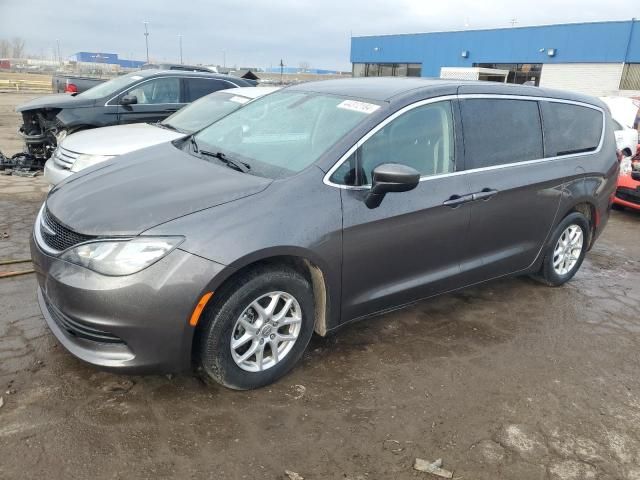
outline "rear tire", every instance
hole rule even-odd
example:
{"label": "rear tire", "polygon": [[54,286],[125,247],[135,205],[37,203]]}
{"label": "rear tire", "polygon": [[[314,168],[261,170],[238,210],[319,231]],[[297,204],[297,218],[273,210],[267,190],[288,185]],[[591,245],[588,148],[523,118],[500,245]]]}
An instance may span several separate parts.
{"label": "rear tire", "polygon": [[196,347],[199,372],[205,381],[214,381],[229,388],[243,390],[258,388],[274,382],[290,371],[303,355],[313,333],[314,323],[314,297],[309,281],[302,275],[293,269],[283,267],[270,269],[258,269],[241,276],[225,287],[212,310],[207,313],[203,327],[199,332]]}
{"label": "rear tire", "polygon": [[544,259],[539,273],[533,277],[549,286],[560,286],[572,279],[579,269],[584,259],[588,245],[590,230],[589,222],[583,214],[575,212],[568,215],[558,224],[544,253]]}

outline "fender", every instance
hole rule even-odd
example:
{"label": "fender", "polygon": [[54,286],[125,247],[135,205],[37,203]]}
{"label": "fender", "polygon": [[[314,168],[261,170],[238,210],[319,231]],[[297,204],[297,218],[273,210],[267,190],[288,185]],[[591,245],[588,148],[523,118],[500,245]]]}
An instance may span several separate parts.
{"label": "fender", "polygon": [[214,292],[236,274],[257,265],[267,263],[271,261],[284,261],[288,259],[301,262],[308,271],[311,280],[316,304],[315,319],[315,332],[323,336],[340,324],[340,318],[333,316],[335,312],[340,313],[340,303],[341,279],[340,272],[332,272],[327,262],[310,250],[295,246],[280,246],[256,251],[238,259],[223,268],[209,283],[201,293]]}

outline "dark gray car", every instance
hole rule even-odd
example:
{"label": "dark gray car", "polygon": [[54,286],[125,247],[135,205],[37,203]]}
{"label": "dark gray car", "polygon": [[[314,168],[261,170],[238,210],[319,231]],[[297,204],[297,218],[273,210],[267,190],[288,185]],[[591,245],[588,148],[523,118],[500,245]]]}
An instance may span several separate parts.
{"label": "dark gray car", "polygon": [[22,114],[23,123],[18,132],[24,139],[28,152],[41,161],[48,159],[58,143],[62,141],[68,134],[91,128],[131,123],[150,122],[158,122],[166,118],[189,103],[213,92],[228,88],[253,86],[247,80],[219,74],[170,70],[140,70],[99,84],[79,94],[59,94],[49,95],[31,100],[17,107],[16,111]]}
{"label": "dark gray car", "polygon": [[533,275],[551,286],[570,281],[607,221],[619,167],[610,116],[604,104],[594,98],[530,87],[416,79],[368,78],[327,81],[291,87],[254,101],[189,138],[141,150],[84,171],[52,189],[36,220],[32,245],[40,305],[49,327],[70,352],[91,364],[126,372],[168,372],[196,368],[206,377],[238,390],[266,385],[283,375],[300,359],[314,331],[323,336],[342,325],[428,297],[507,275]]}

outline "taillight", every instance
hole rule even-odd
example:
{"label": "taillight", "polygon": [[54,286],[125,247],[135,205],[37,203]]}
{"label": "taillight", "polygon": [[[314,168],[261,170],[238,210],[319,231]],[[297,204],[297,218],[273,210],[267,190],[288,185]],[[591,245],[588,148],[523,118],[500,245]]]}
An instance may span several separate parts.
{"label": "taillight", "polygon": [[64,91],[66,92],[64,93],[78,93],[78,90],[76,85],[72,83],[68,83],[70,84],[67,84]]}

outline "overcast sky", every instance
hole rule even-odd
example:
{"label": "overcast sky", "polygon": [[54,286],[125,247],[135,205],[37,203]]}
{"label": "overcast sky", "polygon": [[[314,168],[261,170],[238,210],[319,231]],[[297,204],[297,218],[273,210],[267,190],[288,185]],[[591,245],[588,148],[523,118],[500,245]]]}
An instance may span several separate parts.
{"label": "overcast sky", "polygon": [[170,0],[0,0],[0,38],[24,37],[27,52],[53,56],[56,39],[60,40],[62,57],[66,57],[78,51],[94,51],[116,53],[122,58],[145,59],[144,20],[149,22],[150,57],[158,61],[177,61],[179,57],[179,34],[183,34],[183,54],[185,63],[222,64],[225,51],[227,65],[264,67],[278,64],[281,57],[288,66],[299,66],[300,62],[308,62],[312,67],[349,69],[349,36],[502,27],[509,27],[512,19],[517,19],[517,26],[588,21],[625,20],[640,16],[640,0],[533,0],[525,1],[503,0],[303,0],[299,1],[287,0]]}

